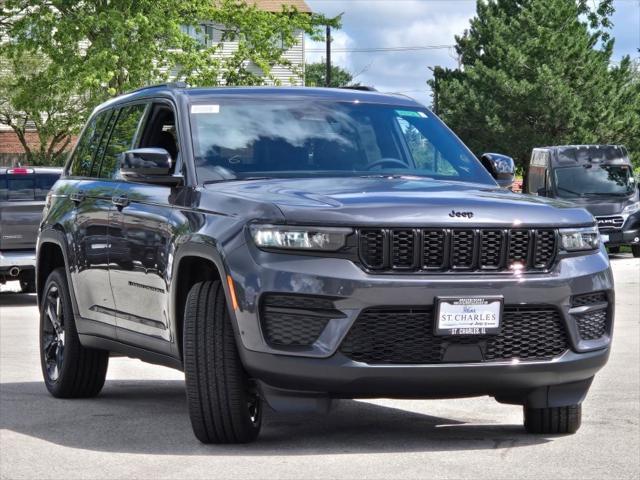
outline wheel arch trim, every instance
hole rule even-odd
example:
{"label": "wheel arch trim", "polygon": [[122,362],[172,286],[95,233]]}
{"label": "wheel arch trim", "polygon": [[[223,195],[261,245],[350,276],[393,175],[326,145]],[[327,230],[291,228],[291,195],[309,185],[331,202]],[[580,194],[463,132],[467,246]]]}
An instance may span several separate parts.
{"label": "wheel arch trim", "polygon": [[46,279],[40,277],[41,266],[43,261],[42,256],[42,246],[46,244],[52,244],[56,246],[61,250],[62,254],[67,281],[68,286],[73,308],[73,314],[77,317],[79,313],[71,276],[70,265],[68,254],[68,244],[63,232],[56,228],[48,228],[40,232],[38,236],[36,252],[36,274],[37,300],[39,307],[41,304],[42,288]]}
{"label": "wheel arch trim", "polygon": [[180,344],[182,336],[178,333],[182,331],[182,314],[178,311],[179,301],[179,284],[182,280],[180,273],[182,262],[187,258],[200,258],[209,262],[214,266],[218,273],[220,278],[232,321],[232,325],[237,336],[238,329],[234,313],[230,305],[231,294],[226,279],[229,274],[229,269],[224,261],[223,256],[215,244],[210,242],[198,241],[188,241],[180,246],[174,258],[171,277],[171,284],[170,309],[172,320],[172,327],[176,340],[174,343],[176,356],[182,360],[182,347]]}

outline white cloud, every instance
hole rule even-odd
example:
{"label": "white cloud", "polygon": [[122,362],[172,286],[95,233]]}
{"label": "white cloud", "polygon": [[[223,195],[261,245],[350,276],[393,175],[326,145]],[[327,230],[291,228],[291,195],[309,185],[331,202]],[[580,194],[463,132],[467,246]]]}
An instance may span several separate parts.
{"label": "white cloud", "polygon": [[[334,33],[333,49],[439,45],[454,45],[456,35],[463,34],[475,12],[476,0],[463,1],[421,0],[306,0],[312,9],[330,17],[344,12],[342,30]],[[432,76],[427,67],[436,65],[454,67],[457,63],[453,49],[441,49],[404,52],[336,53],[332,55],[333,62],[355,73],[363,72],[356,79],[362,83],[373,85],[380,90],[405,93],[423,103],[430,104],[431,99],[426,80]],[[613,19],[614,25],[613,34],[616,38],[614,58],[618,59],[625,54],[638,55],[640,23],[640,7],[637,2],[618,1],[614,2],[617,11]],[[307,52],[307,61],[318,61],[325,54],[320,52]],[[324,43],[306,42],[307,49],[324,47]]]}
{"label": "white cloud", "polygon": [[[310,63],[318,62],[326,57],[326,46],[325,42],[320,42],[308,40],[305,45],[306,51],[306,61]],[[342,30],[337,30],[332,32],[332,48],[336,50],[355,47],[355,43],[346,31]],[[350,68],[350,58],[349,53],[336,51],[337,52],[332,52],[332,62],[345,68]]]}

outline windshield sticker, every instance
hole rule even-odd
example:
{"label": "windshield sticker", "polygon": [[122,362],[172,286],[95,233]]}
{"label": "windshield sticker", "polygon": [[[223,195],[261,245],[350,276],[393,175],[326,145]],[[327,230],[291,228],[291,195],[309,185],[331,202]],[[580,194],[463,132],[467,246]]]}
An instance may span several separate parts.
{"label": "windshield sticker", "polygon": [[219,113],[220,109],[220,105],[216,105],[210,104],[212,105],[192,105],[191,108],[191,113],[194,114],[211,114],[211,113],[215,114]]}
{"label": "windshield sticker", "polygon": [[405,110],[395,110],[395,111],[399,116],[404,117],[412,117],[423,118],[427,118],[427,115],[423,112],[419,111]]}

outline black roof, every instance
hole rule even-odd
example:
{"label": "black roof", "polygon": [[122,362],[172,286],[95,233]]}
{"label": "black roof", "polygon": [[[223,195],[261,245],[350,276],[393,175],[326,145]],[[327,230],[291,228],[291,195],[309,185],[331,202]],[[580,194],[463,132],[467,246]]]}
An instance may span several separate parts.
{"label": "black roof", "polygon": [[97,110],[122,102],[146,98],[152,96],[185,97],[189,103],[222,96],[245,97],[252,97],[276,100],[285,98],[296,99],[308,98],[323,101],[376,103],[418,108],[425,108],[421,104],[410,98],[402,95],[382,93],[375,91],[339,88],[283,87],[206,87],[188,88],[180,83],[175,83],[146,87],[114,98],[97,107]]}

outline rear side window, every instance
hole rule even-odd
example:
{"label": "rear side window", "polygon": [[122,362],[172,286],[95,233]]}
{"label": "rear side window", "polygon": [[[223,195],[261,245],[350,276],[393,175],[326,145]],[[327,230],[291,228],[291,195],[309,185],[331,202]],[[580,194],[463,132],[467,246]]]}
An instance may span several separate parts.
{"label": "rear side window", "polygon": [[90,121],[82,135],[74,152],[69,172],[71,176],[87,177],[90,176],[92,163],[101,138],[104,132],[106,124],[111,114],[111,110],[100,113]]}
{"label": "rear side window", "polygon": [[34,175],[2,175],[0,178],[0,201],[34,201]]}
{"label": "rear side window", "polygon": [[58,174],[6,174],[0,176],[0,201],[38,201],[45,200],[47,194],[53,185],[59,178]]}
{"label": "rear side window", "polygon": [[136,138],[139,126],[147,105],[145,104],[138,104],[124,107],[120,110],[114,127],[111,133],[105,152],[99,174],[99,178],[114,178],[119,168],[119,160],[122,153],[132,148]]}

